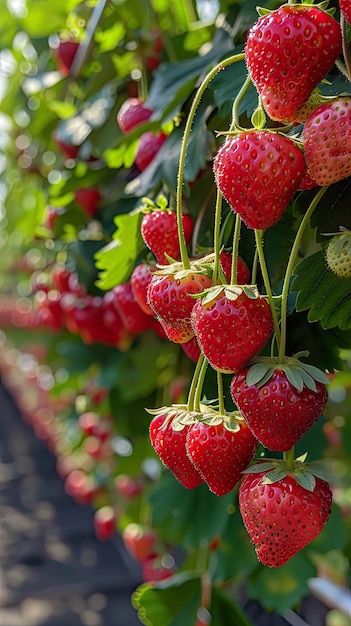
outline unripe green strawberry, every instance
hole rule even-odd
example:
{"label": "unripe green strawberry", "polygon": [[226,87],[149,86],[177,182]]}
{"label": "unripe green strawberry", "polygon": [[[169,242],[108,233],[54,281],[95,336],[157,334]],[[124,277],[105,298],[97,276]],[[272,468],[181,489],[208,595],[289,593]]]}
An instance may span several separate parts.
{"label": "unripe green strawberry", "polygon": [[329,268],[340,278],[351,278],[351,231],[346,231],[334,236],[329,243],[326,250],[326,258]]}

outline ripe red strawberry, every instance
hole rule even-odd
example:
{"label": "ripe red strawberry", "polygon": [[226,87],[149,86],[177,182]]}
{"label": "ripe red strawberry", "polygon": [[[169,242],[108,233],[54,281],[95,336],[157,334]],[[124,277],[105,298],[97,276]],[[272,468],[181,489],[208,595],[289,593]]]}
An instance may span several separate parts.
{"label": "ripe red strawberry", "polygon": [[216,154],[213,167],[216,183],[225,198],[233,211],[239,214],[246,226],[250,228],[264,230],[277,223],[297,190],[306,170],[306,165],[302,150],[298,146],[292,139],[279,133],[267,130],[251,130],[237,135],[226,140]]}
{"label": "ripe red strawberry", "polygon": [[94,217],[98,210],[98,205],[101,199],[101,195],[99,189],[95,187],[90,187],[86,188],[80,188],[75,191],[75,198],[77,203],[84,211],[89,217]]}
{"label": "ripe red strawberry", "polygon": [[76,54],[79,47],[79,42],[71,40],[65,40],[60,42],[57,48],[52,49],[52,53],[57,63],[58,69],[63,76],[68,76]]}
{"label": "ripe red strawberry", "polygon": [[[245,261],[238,255],[237,264],[237,285],[245,285],[249,283],[250,279],[250,271]],[[220,259],[220,263],[226,278],[227,282],[230,283],[231,277],[232,258],[232,254],[227,251],[223,250],[219,254]]]}
{"label": "ripe red strawberry", "polygon": [[162,462],[175,476],[182,485],[188,489],[192,489],[203,483],[203,479],[188,457],[186,450],[186,436],[190,426],[186,426],[181,430],[174,430],[172,427],[172,419],[170,419],[166,410],[153,418],[150,424],[149,433],[152,446]]}
{"label": "ripe red strawberry", "polygon": [[310,491],[299,485],[293,473],[289,474],[280,480],[269,484],[262,483],[266,471],[247,474],[244,478],[239,489],[239,507],[246,528],[255,547],[258,558],[264,565],[271,567],[279,567],[283,565],[293,556],[317,537],[327,522],[331,510],[332,496],[328,483],[320,478],[315,479],[316,483],[314,491]]}
{"label": "ripe red strawberry", "polygon": [[125,546],[132,556],[137,560],[142,562],[153,552],[158,538],[156,532],[151,527],[144,524],[130,522],[124,529],[122,533],[122,538]]}
{"label": "ripe red strawberry", "polygon": [[155,320],[144,312],[139,305],[134,295],[131,283],[127,282],[116,286],[112,290],[115,307],[119,313],[125,326],[129,332],[137,334],[155,328]]}
{"label": "ripe red strawberry", "polygon": [[226,417],[221,418],[218,414],[215,424],[198,421],[190,427],[186,439],[187,452],[192,462],[201,475],[211,491],[217,495],[222,496],[230,492],[241,478],[241,472],[247,468],[255,453],[258,446],[258,442],[243,420],[237,420]]}
{"label": "ripe red strawberry", "polygon": [[351,24],[351,5],[350,0],[339,0],[339,4],[340,10],[348,22]]}
{"label": "ripe red strawberry", "polygon": [[142,310],[148,315],[153,316],[155,315],[154,312],[149,305],[147,301],[147,289],[151,281],[152,277],[152,272],[156,270],[155,266],[150,265],[146,262],[142,262],[134,268],[130,280],[134,296]]}
{"label": "ripe red strawberry", "polygon": [[224,373],[233,373],[242,367],[254,356],[258,353],[268,340],[273,330],[273,323],[270,308],[266,300],[261,296],[253,288],[244,290],[239,288],[225,286],[227,287],[215,287],[203,298],[196,299],[191,316],[191,323],[201,350],[213,368]]}
{"label": "ripe red strawberry", "polygon": [[190,270],[185,272],[185,270],[174,274],[154,275],[148,288],[148,301],[158,318],[168,326],[184,334],[182,343],[187,341],[194,335],[190,320],[191,312],[196,300],[191,295],[193,294],[199,294],[212,285],[211,279],[207,275]]}
{"label": "ripe red strawberry", "polygon": [[138,98],[129,98],[124,101],[117,114],[117,121],[123,134],[127,134],[143,123],[149,120],[153,112],[153,110],[149,108]]}
{"label": "ripe red strawberry", "polygon": [[309,172],[318,185],[322,186],[336,182],[347,177],[351,174],[351,96],[341,96],[332,101],[321,105],[311,113],[304,125],[303,134],[303,139],[306,162]]}
{"label": "ripe red strawberry", "polygon": [[193,339],[195,339],[193,333],[191,326],[188,324],[184,325],[180,328],[174,328],[169,325],[160,318],[158,318],[159,323],[162,329],[164,334],[164,338],[172,342],[177,344],[184,345],[188,344]]}
{"label": "ripe red strawberry", "polygon": [[[301,378],[300,390],[288,380],[293,380],[288,373],[276,366],[269,380],[263,384],[247,384],[247,375],[251,368],[247,367],[235,373],[231,383],[231,391],[232,397],[254,435],[268,449],[276,451],[289,451],[303,435],[317,420],[321,415],[328,398],[325,383],[314,381],[315,391],[307,387]],[[294,369],[294,373],[299,377],[299,369]]]}
{"label": "ripe red strawberry", "polygon": [[246,47],[246,65],[261,97],[263,105],[271,119],[279,121],[293,121],[296,113],[310,96],[313,90],[331,69],[341,53],[342,41],[340,25],[332,16],[316,6],[291,5],[285,4],[276,10],[262,16],[248,32]]}
{"label": "ripe red strawberry", "polygon": [[93,521],[95,533],[97,537],[100,541],[105,541],[111,538],[114,534],[116,530],[116,516],[115,512],[111,506],[106,505],[96,510]]}
{"label": "ripe red strawberry", "polygon": [[166,140],[168,135],[162,132],[155,134],[151,131],[149,131],[141,135],[138,145],[137,152],[135,158],[135,164],[141,172],[146,169],[156,156],[159,151]]}
{"label": "ripe red strawberry", "polygon": [[[158,209],[147,213],[143,216],[141,226],[141,234],[146,245],[153,253],[159,264],[168,264],[168,259],[164,256],[166,252],[173,260],[178,260],[180,256],[180,252],[178,239],[177,220],[176,212],[171,210],[162,209]],[[190,241],[193,233],[194,223],[192,217],[187,214],[182,214],[182,222],[186,244]]]}

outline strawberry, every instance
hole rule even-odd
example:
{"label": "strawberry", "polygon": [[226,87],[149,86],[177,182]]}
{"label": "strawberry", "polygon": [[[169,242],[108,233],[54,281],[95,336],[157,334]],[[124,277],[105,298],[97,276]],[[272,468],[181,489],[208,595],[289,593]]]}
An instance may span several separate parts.
{"label": "strawberry", "polygon": [[239,508],[246,528],[255,547],[258,558],[264,565],[271,567],[279,567],[283,565],[293,556],[317,537],[324,527],[328,519],[331,510],[332,496],[328,483],[318,477],[314,479],[315,487],[312,492],[299,484],[297,474],[287,473],[281,480],[265,482],[266,470],[255,473],[248,473],[244,478],[239,489]]}
{"label": "strawberry", "polygon": [[182,426],[179,430],[172,427],[177,425],[172,415],[176,418],[176,414],[166,410],[156,415],[150,423],[149,432],[151,443],[156,453],[165,466],[172,472],[180,483],[188,489],[192,489],[203,483],[203,479],[188,457],[186,450],[186,438],[189,427],[188,425]]}
{"label": "strawberry", "polygon": [[98,205],[101,199],[101,195],[99,189],[95,187],[90,187],[88,188],[80,188],[75,191],[75,198],[76,202],[84,211],[88,217],[94,217],[100,207]]}
{"label": "strawberry", "polygon": [[[183,333],[183,343],[189,340],[194,335],[190,321],[191,312],[196,300],[191,295],[202,293],[206,288],[211,286],[211,280],[206,274],[197,272],[191,270],[181,270],[174,273],[154,274],[148,288],[148,300],[149,304],[163,324]],[[177,270],[178,264],[173,264],[173,269]]]}
{"label": "strawberry", "polygon": [[128,282],[115,286],[112,290],[114,305],[121,317],[125,326],[129,332],[137,334],[154,328],[155,324],[155,320],[151,316],[146,314],[141,308],[135,298],[132,287],[131,282]]}
{"label": "strawberry", "polygon": [[[239,370],[234,376],[231,383],[231,395],[255,437],[268,449],[276,451],[289,451],[304,434],[320,417],[328,399],[325,382],[319,382],[324,380],[324,374],[312,366],[301,363],[297,361],[292,365],[267,364],[267,369],[261,364]],[[248,374],[251,370],[251,377],[257,367],[262,379],[252,385]],[[320,379],[320,381],[314,379],[313,375]]]}
{"label": "strawberry", "polygon": [[134,296],[139,305],[142,309],[147,315],[154,316],[154,312],[149,305],[147,301],[147,289],[151,281],[152,277],[152,272],[156,270],[155,266],[152,266],[145,262],[141,262],[140,264],[135,267],[132,273],[130,280]]}
{"label": "strawberry", "polygon": [[[179,260],[180,252],[178,238],[177,220],[176,211],[157,209],[145,214],[142,219],[141,228],[142,237],[146,245],[153,253],[159,264],[169,264],[165,254],[175,260]],[[190,241],[193,233],[194,223],[193,219],[188,214],[182,214],[182,223],[186,244]]]}
{"label": "strawberry", "polygon": [[189,428],[186,439],[186,446],[188,455],[195,467],[201,475],[211,491],[220,497],[230,492],[241,478],[241,472],[247,468],[255,453],[258,446],[258,442],[242,419],[235,419],[231,416],[224,416],[211,412],[200,421],[196,422]]}
{"label": "strawberry", "polygon": [[339,0],[339,5],[341,13],[343,14],[347,21],[351,24],[351,7],[350,0]]}
{"label": "strawberry", "polygon": [[111,506],[106,505],[96,510],[94,514],[93,522],[94,526],[95,533],[97,537],[100,541],[105,541],[111,538],[115,534],[117,521],[115,512]]}
{"label": "strawberry", "polygon": [[238,213],[248,228],[264,230],[274,225],[280,218],[297,190],[306,170],[306,166],[302,150],[298,146],[291,138],[269,130],[251,130],[237,135],[226,140],[215,156],[213,168],[217,186],[233,211]]}
{"label": "strawberry", "polygon": [[334,236],[329,242],[326,251],[326,259],[329,269],[335,273],[340,278],[351,278],[351,231],[345,230],[345,231]]}
{"label": "strawberry", "polygon": [[134,130],[135,128],[149,120],[153,112],[153,110],[149,108],[138,98],[129,98],[124,101],[117,114],[117,121],[123,134],[127,134]]}
{"label": "strawberry", "polygon": [[304,125],[303,138],[305,157],[309,172],[318,185],[322,186],[334,183],[351,175],[351,96],[341,96],[330,102],[321,105],[311,113]]}
{"label": "strawberry", "polygon": [[158,538],[156,532],[148,525],[130,522],[124,529],[122,533],[122,539],[125,546],[134,559],[142,562],[153,552]]}
{"label": "strawberry", "polygon": [[191,316],[191,323],[201,350],[213,368],[224,373],[233,373],[258,353],[268,340],[273,330],[273,322],[270,308],[266,300],[258,294],[257,289],[252,286],[244,288],[227,286],[223,287],[215,287],[207,292],[204,298],[200,298],[195,302]]}
{"label": "strawberry", "polygon": [[[241,256],[238,256],[237,263],[237,285],[245,285],[249,283],[250,279],[250,271],[246,263]],[[232,256],[230,252],[223,250],[219,253],[220,262],[221,266],[225,275],[227,282],[230,283],[231,279]]]}
{"label": "strawberry", "polygon": [[137,151],[135,158],[135,164],[138,168],[141,171],[145,170],[155,157],[168,137],[169,136],[161,131],[156,134],[155,135],[152,131],[148,131],[142,135],[139,140]]}
{"label": "strawberry", "polygon": [[79,47],[79,42],[71,40],[64,40],[59,43],[57,48],[52,48],[52,54],[56,60],[58,69],[63,76],[68,76],[76,54]]}
{"label": "strawberry", "polygon": [[309,6],[285,4],[279,8],[260,17],[248,33],[245,51],[247,66],[251,77],[260,95],[264,108],[272,120],[283,121],[293,121],[296,114],[311,94],[314,89],[331,69],[341,53],[342,41],[340,25],[331,15],[316,6]]}
{"label": "strawberry", "polygon": [[201,352],[199,345],[195,336],[184,343],[181,343],[181,347],[183,350],[187,355],[193,362],[197,362],[200,358]]}
{"label": "strawberry", "polygon": [[172,327],[166,323],[162,318],[158,318],[159,323],[163,331],[165,338],[174,343],[185,345],[189,343],[194,338],[192,328],[188,324],[184,325],[180,328],[176,328]]}

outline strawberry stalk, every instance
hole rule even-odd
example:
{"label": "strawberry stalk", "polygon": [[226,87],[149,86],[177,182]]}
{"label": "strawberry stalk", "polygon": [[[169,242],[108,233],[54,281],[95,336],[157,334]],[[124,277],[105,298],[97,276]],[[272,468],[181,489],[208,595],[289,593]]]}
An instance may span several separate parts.
{"label": "strawberry stalk", "polygon": [[201,397],[204,384],[205,377],[208,365],[208,361],[204,358],[203,362],[202,363],[197,381],[197,382],[194,399],[194,410],[200,412],[201,412],[200,405],[201,401]]}
{"label": "strawberry stalk", "polygon": [[221,192],[217,188],[215,211],[214,236],[214,253],[215,255],[213,272],[212,281],[214,285],[217,284],[219,269],[219,263],[220,241],[220,230],[222,210],[222,196]]}
{"label": "strawberry stalk", "polygon": [[285,452],[283,452],[283,458],[286,463],[286,468],[288,472],[292,472],[294,469],[294,452],[295,448],[293,446],[289,451]]}
{"label": "strawberry stalk", "polygon": [[237,275],[238,263],[239,245],[241,226],[241,218],[237,213],[236,215],[234,233],[233,237],[232,254],[232,258],[231,277],[230,284],[233,285],[237,284]]}
{"label": "strawberry stalk", "polygon": [[279,324],[276,309],[274,303],[270,282],[263,249],[263,231],[255,229],[255,233],[256,247],[260,264],[262,274],[266,291],[267,297],[271,311],[273,320],[275,334],[278,346],[280,346],[281,341]]}
{"label": "strawberry stalk", "polygon": [[248,75],[242,86],[239,91],[234,101],[232,109],[232,121],[230,127],[229,132],[233,132],[236,129],[240,128],[239,123],[239,107],[245,95],[252,83],[251,77]]}
{"label": "strawberry stalk", "polygon": [[199,378],[202,370],[205,359],[204,355],[201,354],[197,363],[195,369],[189,390],[187,402],[187,407],[188,411],[195,411],[195,403],[196,391],[198,383]]}
{"label": "strawberry stalk", "polygon": [[245,53],[241,53],[230,57],[222,61],[211,70],[201,84],[194,98],[187,120],[182,141],[179,161],[177,190],[176,195],[176,204],[179,244],[181,259],[184,269],[190,269],[190,264],[184,234],[182,222],[182,193],[184,178],[184,172],[187,147],[192,125],[196,112],[197,108],[206,89],[209,84],[219,71],[232,64],[245,59]]}
{"label": "strawberry stalk", "polygon": [[346,74],[343,70],[343,72],[350,82],[351,80],[351,63],[350,54],[347,41],[347,22],[342,12],[340,18],[340,24],[342,36],[342,48],[346,69]]}
{"label": "strawberry stalk", "polygon": [[319,189],[307,210],[301,222],[295,238],[295,240],[291,250],[285,274],[281,298],[281,333],[279,345],[278,363],[283,365],[285,358],[287,323],[287,309],[290,283],[298,254],[298,252],[305,229],[315,208],[329,187],[330,186],[324,186]]}

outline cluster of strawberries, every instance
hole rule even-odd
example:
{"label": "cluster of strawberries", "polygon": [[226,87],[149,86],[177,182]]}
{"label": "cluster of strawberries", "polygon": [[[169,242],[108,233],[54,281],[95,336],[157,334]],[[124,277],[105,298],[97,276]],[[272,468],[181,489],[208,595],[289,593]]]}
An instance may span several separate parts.
{"label": "cluster of strawberries", "polygon": [[[195,361],[207,363],[219,373],[232,374],[231,395],[238,410],[230,413],[212,408],[208,404],[176,405],[151,411],[154,415],[150,427],[151,442],[160,459],[186,488],[192,489],[204,482],[219,496],[226,494],[240,481],[239,504],[243,520],[263,564],[279,567],[315,538],[325,525],[331,510],[332,493],[319,469],[302,458],[294,459],[294,446],[321,415],[327,401],[327,376],[315,367],[301,362],[297,357],[257,357],[276,329],[272,307],[253,285],[247,285],[236,272],[213,272],[215,261],[210,254],[186,264],[175,255],[165,256],[170,265],[159,266],[149,278],[146,301],[170,340],[183,345],[191,341],[197,348]],[[351,96],[345,95],[328,100],[322,96],[317,85],[333,67],[342,52],[342,36],[339,22],[319,6],[287,4],[272,12],[265,11],[248,33],[245,54],[249,75],[259,94],[262,117],[275,121],[275,128],[264,128],[265,122],[247,131],[234,123],[214,159],[214,175],[219,192],[248,228],[263,231],[277,223],[297,190],[332,184],[351,175]],[[260,443],[271,451],[283,452],[284,460],[262,461],[248,468]],[[157,242],[143,238],[160,263],[164,263],[166,236],[159,230]]]}

